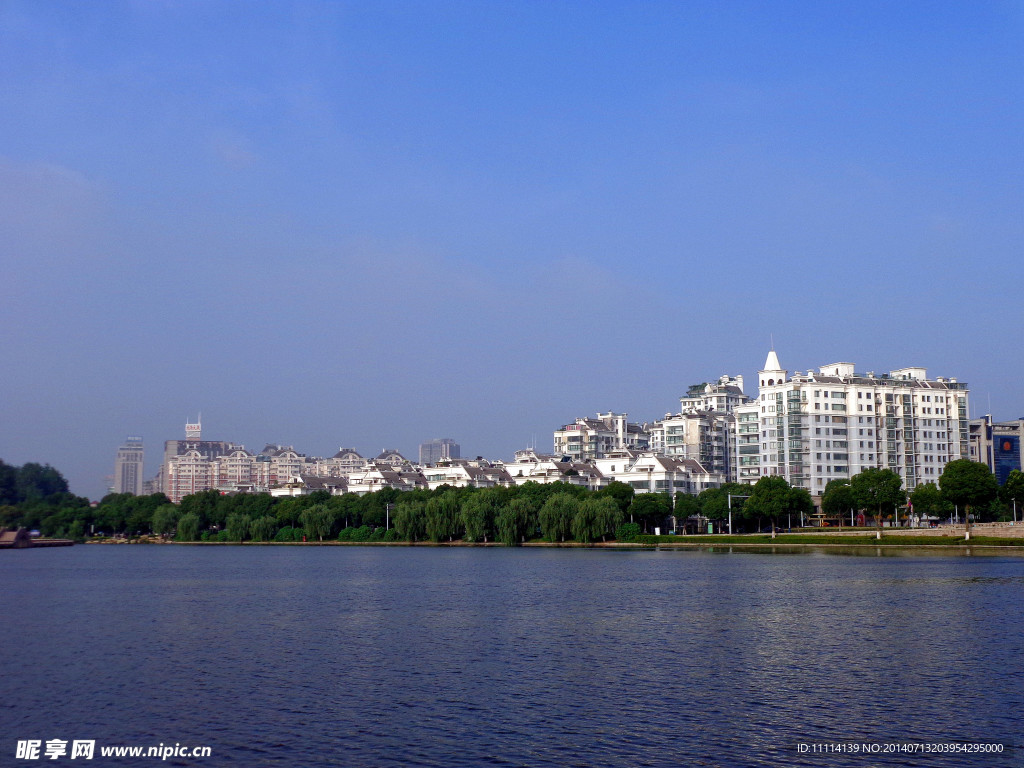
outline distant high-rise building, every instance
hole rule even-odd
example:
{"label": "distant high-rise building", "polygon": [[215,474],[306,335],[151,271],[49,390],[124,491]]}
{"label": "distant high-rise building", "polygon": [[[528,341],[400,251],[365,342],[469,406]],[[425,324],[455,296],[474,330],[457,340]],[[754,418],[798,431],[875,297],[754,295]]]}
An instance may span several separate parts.
{"label": "distant high-rise building", "polygon": [[116,456],[113,483],[113,492],[118,493],[128,493],[141,496],[143,489],[143,473],[144,453],[142,437],[136,436],[129,436],[118,450]]}
{"label": "distant high-rise building", "polygon": [[448,438],[432,440],[421,444],[419,448],[419,462],[421,465],[434,464],[444,460],[461,458],[460,449],[460,445],[453,440]]}

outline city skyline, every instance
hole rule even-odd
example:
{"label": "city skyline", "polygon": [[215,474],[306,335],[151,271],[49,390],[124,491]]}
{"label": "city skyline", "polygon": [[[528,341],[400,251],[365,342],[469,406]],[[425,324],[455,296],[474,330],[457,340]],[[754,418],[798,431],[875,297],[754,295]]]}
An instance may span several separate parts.
{"label": "city skyline", "polygon": [[[1015,345],[1024,244],[1024,63],[1019,56],[1024,10],[1013,4],[654,3],[380,4],[266,3],[244,14],[222,3],[36,3],[13,0],[0,8],[0,66],[7,86],[0,95],[0,264],[0,354],[0,460],[50,463],[84,496],[101,497],[116,448],[127,434],[176,439],[184,417],[203,411],[210,436],[258,447],[269,441],[325,454],[345,445],[367,452],[393,446],[409,457],[430,436],[454,434],[468,454],[507,458],[530,443],[544,449],[558,424],[613,409],[639,421],[659,419],[692,383],[740,373],[751,383],[769,345],[795,370],[846,359],[877,371],[915,364],[970,383],[972,418],[990,412],[997,421],[1024,415],[1016,381],[1024,370],[1024,350]],[[147,479],[160,451],[148,446]]]}

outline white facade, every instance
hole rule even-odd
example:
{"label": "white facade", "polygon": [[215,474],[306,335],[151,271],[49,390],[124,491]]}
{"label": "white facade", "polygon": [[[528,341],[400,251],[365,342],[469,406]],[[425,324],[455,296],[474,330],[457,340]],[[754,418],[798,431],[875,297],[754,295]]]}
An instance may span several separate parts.
{"label": "white facade", "polygon": [[743,392],[743,377],[722,375],[717,382],[694,385],[688,388],[687,394],[680,398],[681,413],[715,412],[720,413],[731,413],[734,409],[750,400]]}
{"label": "white facade", "polygon": [[853,363],[835,363],[805,374],[783,370],[773,349],[759,375],[759,397],[755,404],[760,448],[755,455],[751,449],[751,409],[738,407],[735,446],[740,480],[754,481],[753,463],[744,464],[743,458],[757,456],[758,476],[778,475],[820,497],[830,479],[849,478],[868,468],[888,468],[900,474],[908,491],[925,482],[936,482],[946,462],[968,457],[968,389],[954,379],[927,379],[925,368],[902,368],[886,375],[856,374]]}
{"label": "white facade", "polygon": [[334,456],[326,459],[316,459],[314,470],[316,475],[324,477],[346,477],[353,472],[365,469],[368,465],[368,461],[361,456],[358,452],[350,448],[340,448]]}
{"label": "white facade", "polygon": [[486,462],[456,459],[436,465],[422,468],[420,471],[425,479],[430,490],[434,490],[440,486],[489,488],[499,485],[513,485],[512,481],[505,469],[491,466]]}
{"label": "white facade", "polygon": [[582,461],[599,458],[611,451],[624,449],[633,450],[646,450],[649,445],[649,434],[647,426],[628,422],[626,414],[608,413],[598,413],[596,419],[586,418],[579,418],[572,424],[565,425],[554,432],[554,451],[557,456],[569,456],[572,461]]}
{"label": "white facade", "polygon": [[593,461],[594,465],[607,483],[616,481],[628,484],[638,493],[687,493],[695,495],[708,488],[720,487],[726,480],[725,475],[710,472],[698,462],[691,459],[680,459],[657,455],[648,451],[640,454],[624,451]]}
{"label": "white facade", "polygon": [[600,472],[590,463],[562,461],[560,456],[539,454],[531,449],[516,451],[514,462],[505,462],[504,467],[510,482],[516,485],[522,485],[528,482],[546,483],[563,482],[595,490],[603,486],[604,482]]}

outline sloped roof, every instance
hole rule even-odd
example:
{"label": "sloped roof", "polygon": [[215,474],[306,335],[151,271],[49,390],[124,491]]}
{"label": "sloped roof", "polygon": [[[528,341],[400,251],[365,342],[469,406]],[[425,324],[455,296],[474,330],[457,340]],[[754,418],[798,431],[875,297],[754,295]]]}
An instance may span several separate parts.
{"label": "sloped roof", "polygon": [[782,369],[776,353],[774,349],[769,351],[767,356],[763,371],[781,371]]}

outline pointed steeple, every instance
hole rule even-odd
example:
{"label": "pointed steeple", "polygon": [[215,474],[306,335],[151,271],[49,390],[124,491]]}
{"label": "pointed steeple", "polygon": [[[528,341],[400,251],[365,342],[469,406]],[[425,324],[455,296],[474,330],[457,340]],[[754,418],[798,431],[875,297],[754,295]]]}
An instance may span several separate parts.
{"label": "pointed steeple", "polygon": [[788,371],[782,368],[774,348],[769,351],[767,356],[764,368],[759,372],[759,379],[760,387],[772,386],[785,383],[787,377]]}

